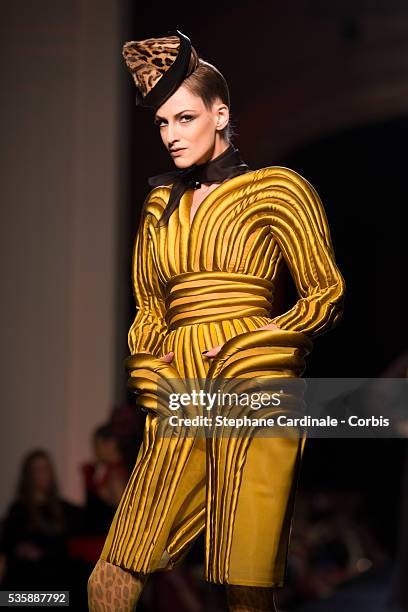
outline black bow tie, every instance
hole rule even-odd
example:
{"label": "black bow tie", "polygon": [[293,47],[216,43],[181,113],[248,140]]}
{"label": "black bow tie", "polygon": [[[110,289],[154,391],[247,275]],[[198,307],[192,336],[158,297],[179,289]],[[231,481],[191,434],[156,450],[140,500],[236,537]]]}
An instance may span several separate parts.
{"label": "black bow tie", "polygon": [[148,180],[149,185],[153,187],[164,185],[172,183],[172,189],[164,214],[166,221],[178,205],[181,197],[189,189],[199,189],[203,183],[221,183],[229,178],[251,171],[248,166],[241,158],[238,149],[231,144],[225,151],[215,158],[203,164],[194,164],[188,168],[175,170],[151,177]]}

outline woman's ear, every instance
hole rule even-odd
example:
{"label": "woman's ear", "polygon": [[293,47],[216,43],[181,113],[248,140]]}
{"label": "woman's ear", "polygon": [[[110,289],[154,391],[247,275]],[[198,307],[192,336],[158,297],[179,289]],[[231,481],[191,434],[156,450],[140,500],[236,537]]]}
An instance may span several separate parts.
{"label": "woman's ear", "polygon": [[216,123],[216,127],[217,131],[221,131],[228,125],[229,119],[229,107],[225,104],[217,104],[215,108]]}

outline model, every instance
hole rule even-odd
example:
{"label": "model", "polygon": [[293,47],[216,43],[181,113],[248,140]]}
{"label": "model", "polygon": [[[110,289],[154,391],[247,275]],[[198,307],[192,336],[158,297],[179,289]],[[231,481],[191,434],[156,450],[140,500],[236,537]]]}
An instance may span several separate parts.
{"label": "model", "polygon": [[[134,247],[133,286],[138,311],[129,332],[129,385],[138,394],[138,402],[147,412],[143,444],[106,539],[102,554],[88,581],[89,610],[134,610],[146,579],[151,572],[170,570],[180,563],[198,535],[205,529],[205,580],[226,585],[230,610],[275,610],[273,591],[284,583],[296,488],[305,437],[238,438],[226,437],[163,436],[160,426],[166,407],[159,402],[157,388],[171,385],[180,378],[187,389],[193,379],[301,377],[305,368],[304,357],[312,350],[312,338],[334,326],[342,316],[345,283],[336,265],[326,216],[317,192],[307,180],[289,168],[273,166],[251,171],[229,139],[229,91],[223,75],[212,65],[198,57],[188,38],[178,30],[163,37],[125,43],[122,54],[137,86],[136,104],[151,108],[163,142],[177,169],[149,180],[153,188],[146,198]],[[270,317],[280,269],[286,262],[300,295],[296,304],[287,312]]]}

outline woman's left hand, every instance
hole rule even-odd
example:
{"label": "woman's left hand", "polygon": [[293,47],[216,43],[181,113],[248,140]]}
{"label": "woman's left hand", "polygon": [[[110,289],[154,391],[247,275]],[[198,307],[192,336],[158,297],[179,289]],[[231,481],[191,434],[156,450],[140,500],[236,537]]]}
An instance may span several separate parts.
{"label": "woman's left hand", "polygon": [[[202,353],[204,356],[209,358],[214,357],[219,353],[223,345],[219,345],[217,346],[212,348]],[[266,325],[261,327],[254,330],[253,331],[263,330],[280,329],[277,325],[273,323],[270,323]]]}

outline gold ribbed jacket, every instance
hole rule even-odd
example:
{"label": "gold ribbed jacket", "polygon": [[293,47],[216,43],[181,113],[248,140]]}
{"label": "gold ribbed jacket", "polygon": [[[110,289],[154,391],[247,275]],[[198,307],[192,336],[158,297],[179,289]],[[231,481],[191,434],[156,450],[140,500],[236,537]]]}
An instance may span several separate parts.
{"label": "gold ribbed jacket", "polygon": [[[240,439],[167,438],[158,435],[158,403],[152,385],[179,377],[186,380],[243,377],[301,376],[305,367],[304,358],[312,347],[312,338],[334,326],[342,315],[345,284],[336,264],[326,215],[317,192],[307,180],[289,168],[273,166],[246,173],[223,182],[203,200],[189,226],[193,191],[186,191],[166,226],[156,226],[169,198],[171,186],[156,187],[146,198],[134,247],[133,282],[137,313],[128,335],[130,386],[140,392],[138,402],[147,409],[144,437],[135,466],[108,533],[101,558],[124,568],[145,573],[171,569],[182,560],[196,537],[205,529],[205,579],[212,582],[261,586],[283,586],[285,576],[297,481],[305,437]],[[289,311],[270,317],[280,267],[286,262],[299,293],[297,301]],[[216,345],[224,346],[215,359],[205,358],[201,353]],[[273,321],[281,330],[253,331]],[[158,359],[172,350],[175,354],[171,365]]]}

